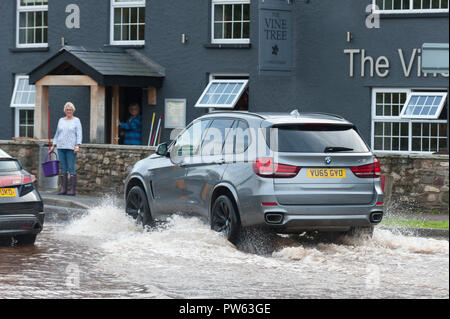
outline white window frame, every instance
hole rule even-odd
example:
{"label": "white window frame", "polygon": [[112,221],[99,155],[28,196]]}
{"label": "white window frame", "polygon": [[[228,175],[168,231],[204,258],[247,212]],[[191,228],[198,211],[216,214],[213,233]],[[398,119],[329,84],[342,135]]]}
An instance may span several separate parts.
{"label": "white window frame", "polygon": [[[20,137],[20,111],[25,110],[34,110],[34,107],[16,107],[15,110],[15,137]],[[35,125],[33,120],[33,125],[29,125],[27,124],[24,126],[33,126],[33,132]],[[28,138],[33,138],[33,136],[32,136]]]}
{"label": "white window frame", "polygon": [[[447,120],[438,120],[434,119],[432,120],[423,118],[421,119],[403,118],[400,116],[376,116],[376,97],[377,93],[405,93],[408,95],[405,104],[409,101],[411,94],[418,94],[422,92],[415,92],[415,90],[429,90],[434,93],[433,90],[447,90],[444,88],[406,88],[372,88],[371,125],[371,147],[374,152],[382,154],[430,154],[434,153],[435,151],[427,152],[429,151],[418,151],[412,150],[413,128],[413,123],[432,123],[439,124],[443,123],[448,125]],[[375,150],[375,122],[389,122],[408,123],[408,151],[397,151]],[[437,94],[441,92],[436,92]],[[442,111],[442,108],[439,113]]]}
{"label": "white window frame", "polygon": [[15,78],[15,82],[14,89],[10,105],[13,108],[21,107],[26,108],[33,108],[35,107],[35,103],[29,104],[17,104],[16,105],[15,100],[17,93],[19,81],[24,79],[29,80],[29,76],[25,75],[21,75],[17,74]]}
{"label": "white window frame", "polygon": [[376,0],[372,0],[372,4],[373,8],[372,12],[375,14],[379,13],[380,14],[397,14],[418,13],[422,14],[437,13],[448,13],[450,9],[413,9],[413,4],[414,0],[402,0],[405,1],[409,1],[410,3],[410,9],[385,10],[377,7],[376,2]]}
{"label": "white window frame", "polygon": [[[435,151],[430,152],[426,151],[413,151],[412,149],[413,131],[412,132],[413,128],[412,125],[415,123],[427,123],[426,119],[425,121],[423,120],[412,119],[410,125],[410,147],[411,151],[410,153],[430,154],[431,154],[435,152]],[[429,121],[428,123],[430,124],[434,124],[447,123],[447,121],[441,121]],[[420,137],[421,141],[422,140],[424,136],[423,133]],[[435,138],[439,141],[441,139],[439,136]],[[431,131],[431,126],[430,129]]]}
{"label": "white window frame", "polygon": [[[20,3],[21,0],[16,0],[16,47],[19,48],[43,48],[48,47],[48,42],[46,43],[21,44],[19,43],[20,35],[20,13],[24,12],[47,11],[47,18],[48,16],[48,3],[47,5],[35,6],[21,6]],[[47,42],[48,40],[48,24],[47,26]],[[48,22],[48,17],[47,20]]]}
{"label": "white window frame", "polygon": [[[16,104],[15,101],[20,80],[24,79],[28,80],[30,76],[18,74],[15,78],[15,83],[11,101],[10,106],[15,109],[15,122],[14,120],[15,126],[15,132],[14,130],[15,137],[19,137],[20,135],[20,111],[23,110],[33,110],[35,109],[35,105],[34,100],[32,104]],[[34,128],[34,124],[33,122],[33,126]]]}
{"label": "white window frame", "polygon": [[[437,120],[440,115],[445,104],[447,96],[447,93],[441,92],[413,92],[409,94],[405,104],[406,107],[404,107],[400,115],[401,118],[409,119],[424,120]],[[441,96],[442,98],[437,110],[436,115],[405,115],[407,107],[408,107],[410,101],[413,96],[431,96],[429,95]]]}
{"label": "white window frame", "polygon": [[221,77],[236,78],[236,79],[241,78],[246,78],[243,80],[249,80],[249,73],[210,73],[209,76],[209,80],[210,82],[214,80],[220,80]]}
{"label": "white window frame", "polygon": [[[146,0],[138,0],[126,2],[120,3],[122,2],[115,2],[115,0],[110,0],[110,45],[145,45],[145,35],[143,40],[122,40],[118,41],[114,40],[114,9],[117,8],[145,8],[146,13],[147,15]],[[146,25],[144,24],[144,30]]]}
{"label": "white window frame", "polygon": [[221,107],[219,108],[233,109],[241,97],[243,93],[248,86],[248,84],[249,80],[234,79],[220,80],[214,79],[210,81],[206,87],[195,105],[196,108],[218,108],[217,104],[202,104],[200,103],[205,95],[208,91],[212,84],[217,83],[226,83],[233,82],[242,83],[243,85],[239,92],[230,104],[231,105],[233,106],[229,107]]}
{"label": "white window frame", "polygon": [[[250,4],[250,0],[212,0],[211,7],[211,43],[214,44],[249,44],[250,42],[250,35],[249,33],[249,38],[235,39],[215,39],[214,37],[215,23],[214,17],[215,19],[215,5],[245,4]],[[250,19],[249,22],[249,26],[250,28],[251,21]]]}
{"label": "white window frame", "polygon": [[[247,73],[210,73],[209,76],[209,82],[210,82],[214,80],[219,80],[222,78],[226,77],[231,79],[234,78],[238,79],[249,80],[249,74]],[[216,110],[215,109],[214,107],[210,107],[208,110],[209,114],[210,113]],[[247,87],[248,89],[248,85],[247,83]]]}

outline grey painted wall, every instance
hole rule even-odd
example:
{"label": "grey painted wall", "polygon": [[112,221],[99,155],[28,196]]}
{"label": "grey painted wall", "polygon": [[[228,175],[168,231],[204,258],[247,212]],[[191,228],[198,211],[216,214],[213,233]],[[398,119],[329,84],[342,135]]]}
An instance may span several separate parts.
{"label": "grey painted wall", "polygon": [[[147,141],[152,113],[163,114],[165,98],[187,98],[187,122],[203,114],[205,110],[193,107],[207,84],[209,73],[247,73],[250,77],[249,103],[251,111],[289,111],[295,108],[305,111],[316,111],[337,113],[356,123],[360,128],[365,139],[370,142],[371,87],[448,87],[448,77],[418,77],[415,66],[410,77],[404,77],[397,49],[403,49],[408,63],[412,49],[421,47],[423,42],[448,42],[448,15],[413,15],[382,18],[380,29],[367,29],[365,23],[366,16],[365,8],[372,1],[350,0],[312,0],[308,3],[298,0],[293,3],[293,42],[294,69],[290,76],[263,76],[258,74],[258,1],[251,0],[251,47],[244,49],[220,49],[204,48],[210,41],[210,0],[147,0],[146,16],[146,45],[140,51],[166,68],[166,76],[163,87],[158,92],[158,106],[143,105],[144,123],[143,141]],[[69,45],[80,45],[97,48],[109,45],[109,32],[110,0],[51,0],[49,6],[49,49],[45,51],[15,50],[15,0],[0,1],[0,9],[4,16],[0,21],[0,108],[3,115],[0,119],[0,139],[9,139],[14,135],[13,112],[9,107],[14,85],[14,74],[28,72],[60,50],[60,38],[64,37]],[[62,115],[61,110],[66,99],[72,99],[77,107],[77,115],[83,120],[85,141],[89,133],[89,89],[51,89],[50,98],[53,124]],[[390,60],[390,73],[386,78],[360,76],[360,55],[355,59],[355,77],[349,77],[349,56],[343,53],[345,49],[365,49],[367,54],[375,58],[382,55]],[[66,6],[73,3],[78,4],[81,12],[81,29],[69,29],[65,28]],[[188,41],[185,45],[181,43],[181,33],[187,34]],[[348,31],[353,34],[353,41],[348,43],[345,38]],[[164,130],[163,139],[167,138],[170,130]]]}

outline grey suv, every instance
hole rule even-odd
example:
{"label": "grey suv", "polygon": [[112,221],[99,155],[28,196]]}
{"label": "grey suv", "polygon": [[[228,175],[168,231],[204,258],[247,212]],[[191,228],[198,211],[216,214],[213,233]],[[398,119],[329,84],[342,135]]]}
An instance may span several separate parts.
{"label": "grey suv", "polygon": [[235,243],[240,240],[241,229],[252,226],[263,226],[280,233],[301,233],[305,231],[312,231],[354,234],[362,232],[372,234],[374,225],[380,222],[383,216],[383,193],[380,181],[380,166],[378,161],[360,136],[355,126],[339,116],[319,113],[263,114],[265,113],[233,112],[213,112],[195,120],[170,143],[165,143],[158,146],[156,153],[136,163],[125,182],[126,211],[144,225],[150,225],[154,219],[170,213],[195,214],[206,218],[214,230],[225,233],[228,239]]}

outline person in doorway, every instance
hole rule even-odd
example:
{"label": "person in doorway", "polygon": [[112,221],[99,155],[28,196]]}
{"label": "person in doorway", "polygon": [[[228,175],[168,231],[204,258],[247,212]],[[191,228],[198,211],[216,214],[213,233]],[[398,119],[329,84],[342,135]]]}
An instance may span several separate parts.
{"label": "person in doorway", "polygon": [[142,118],[140,114],[140,106],[136,103],[132,103],[129,107],[130,116],[127,121],[120,124],[121,133],[120,134],[124,136],[124,145],[141,145],[142,135]]}
{"label": "person in doorway", "polygon": [[[57,148],[61,169],[61,173],[60,177],[61,181],[61,190],[57,195],[65,195],[76,196],[76,190],[77,176],[75,168],[76,157],[79,151],[79,147],[82,141],[82,127],[79,118],[74,117],[75,107],[71,102],[67,102],[64,107],[65,116],[59,120],[56,133],[53,140],[53,145],[50,152],[53,152],[55,148]],[[68,187],[68,174],[70,174],[70,183],[71,187],[69,191],[67,191]]]}

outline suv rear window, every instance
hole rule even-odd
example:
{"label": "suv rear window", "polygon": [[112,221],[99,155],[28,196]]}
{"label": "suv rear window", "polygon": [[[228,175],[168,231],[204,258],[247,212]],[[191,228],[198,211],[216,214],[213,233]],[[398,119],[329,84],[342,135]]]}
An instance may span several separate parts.
{"label": "suv rear window", "polygon": [[8,172],[21,170],[21,167],[17,160],[0,160],[0,172]]}
{"label": "suv rear window", "polygon": [[[353,126],[345,125],[311,124],[291,124],[274,126],[271,128],[276,130],[269,129],[266,135],[266,139],[268,144],[272,150],[280,152],[318,153],[346,152],[359,153],[369,152],[369,149]],[[276,133],[278,137],[278,146],[276,139],[273,137]],[[272,144],[270,139],[272,133]]]}

